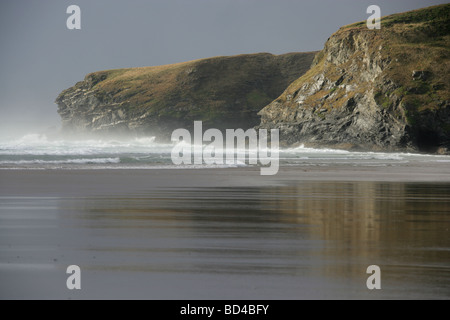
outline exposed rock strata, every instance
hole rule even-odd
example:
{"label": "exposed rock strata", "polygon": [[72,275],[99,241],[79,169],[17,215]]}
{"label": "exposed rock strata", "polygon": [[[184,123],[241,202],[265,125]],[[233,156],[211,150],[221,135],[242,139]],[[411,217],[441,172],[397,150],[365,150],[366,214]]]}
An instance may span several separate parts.
{"label": "exposed rock strata", "polygon": [[443,5],[382,18],[382,30],[369,30],[363,22],[343,27],[329,38],[323,50],[316,56],[312,69],[298,79],[277,99],[261,111],[261,128],[279,128],[283,144],[290,145],[297,143],[313,146],[328,146],[349,149],[355,148],[370,150],[407,150],[445,153],[450,145],[450,103],[449,90],[450,52],[449,47],[450,5]]}

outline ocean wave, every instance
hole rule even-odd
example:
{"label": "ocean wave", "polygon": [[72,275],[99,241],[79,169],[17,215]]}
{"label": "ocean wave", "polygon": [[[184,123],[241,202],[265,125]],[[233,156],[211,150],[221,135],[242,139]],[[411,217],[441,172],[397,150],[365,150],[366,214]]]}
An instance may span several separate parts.
{"label": "ocean wave", "polygon": [[159,154],[171,152],[173,145],[160,143],[155,142],[155,137],[143,137],[124,140],[104,139],[100,139],[96,140],[92,139],[81,140],[61,139],[49,139],[46,135],[40,134],[28,134],[18,139],[10,141],[4,141],[0,143],[0,155],[54,155],[58,156],[65,155],[89,155],[102,154],[139,153],[154,153]]}
{"label": "ocean wave", "polygon": [[35,167],[24,167],[16,165],[17,166],[0,167],[0,170],[56,170],[60,169],[69,170],[189,170],[212,169],[229,169],[236,168],[249,167],[249,165],[244,164],[222,165],[151,165],[136,165],[122,164],[104,163],[103,165],[101,164],[94,166],[87,164],[80,164],[64,167],[64,164],[41,164]]}
{"label": "ocean wave", "polygon": [[305,145],[300,145],[300,146],[292,148],[284,148],[280,150],[281,152],[288,153],[326,153],[331,154],[329,153],[336,154],[347,154],[352,152],[344,150],[337,149],[321,148],[323,149],[317,148],[310,148],[303,146]]}
{"label": "ocean wave", "polygon": [[[76,169],[81,167],[86,168],[90,166],[99,169],[102,165],[106,168],[148,168],[180,168],[172,163],[171,155],[173,148],[177,143],[157,143],[154,137],[139,137],[119,140],[115,139],[74,139],[50,138],[44,134],[29,134],[17,139],[0,142],[0,169],[23,168],[53,168]],[[280,165],[308,165],[347,164],[368,165],[372,163],[379,165],[388,164],[393,165],[406,162],[449,162],[450,156],[429,155],[408,153],[366,152],[356,152],[343,150],[329,149],[306,148],[302,145],[295,148],[280,148],[279,154]],[[264,150],[252,149],[234,149],[234,154],[239,159],[246,159],[245,163],[238,163],[234,167],[244,166],[250,156],[261,157]],[[192,157],[199,156],[198,152],[203,150],[203,154],[212,152],[207,143],[200,151],[192,145],[182,142],[181,146],[191,151]],[[226,165],[209,167],[205,165],[195,166],[187,165],[183,168],[228,168],[233,166]],[[225,162],[227,154],[227,148],[215,149],[216,156],[221,154]],[[270,149],[266,150],[270,154]]]}
{"label": "ocean wave", "polygon": [[72,164],[108,164],[119,163],[121,162],[120,158],[99,158],[89,159],[83,158],[81,159],[76,159],[54,160],[44,160],[40,159],[26,160],[15,160],[17,161],[12,160],[0,161],[0,165],[49,165]]}

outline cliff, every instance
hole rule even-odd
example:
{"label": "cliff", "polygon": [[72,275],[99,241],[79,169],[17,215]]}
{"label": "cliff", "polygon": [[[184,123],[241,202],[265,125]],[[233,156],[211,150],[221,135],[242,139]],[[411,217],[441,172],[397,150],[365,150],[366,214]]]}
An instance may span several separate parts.
{"label": "cliff", "polygon": [[192,128],[194,120],[203,120],[205,128],[212,127],[221,129],[232,128],[251,128],[259,123],[258,111],[278,97],[289,84],[303,74],[310,68],[315,52],[310,53],[294,53],[276,56],[269,54],[242,55],[230,57],[218,57],[164,66],[111,70],[91,73],[82,81],[61,93],[56,100],[64,131],[69,132],[143,133],[168,138],[175,128]]}
{"label": "cliff", "polygon": [[279,128],[281,141],[286,145],[303,144],[310,146],[322,146],[349,149],[382,150],[404,150],[446,153],[450,145],[450,103],[449,88],[450,82],[449,55],[450,4],[446,4],[389,16],[382,18],[381,30],[368,30],[365,21],[342,27],[328,39],[322,51],[317,54],[310,70],[291,84],[285,92],[261,111],[261,128]]}

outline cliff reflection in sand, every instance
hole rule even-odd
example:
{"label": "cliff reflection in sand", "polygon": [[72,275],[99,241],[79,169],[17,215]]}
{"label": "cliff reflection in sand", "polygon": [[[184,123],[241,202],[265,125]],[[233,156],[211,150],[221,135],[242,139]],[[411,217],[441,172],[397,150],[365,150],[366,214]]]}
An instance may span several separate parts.
{"label": "cliff reflection in sand", "polygon": [[[83,262],[84,274],[99,291],[108,296],[108,286],[102,281],[108,274],[123,281],[135,293],[157,298],[222,298],[234,296],[258,298],[362,298],[366,297],[393,298],[448,298],[449,284],[448,252],[450,245],[448,236],[450,204],[449,184],[353,182],[313,182],[296,184],[288,187],[260,188],[232,188],[169,189],[115,198],[87,198],[58,201],[60,220],[64,229],[64,235],[72,240],[61,247],[61,254],[67,258],[74,255]],[[373,264],[379,265],[382,271],[383,291],[370,293],[365,286],[367,267]],[[149,282],[165,288],[164,293],[154,286],[146,287]]]}

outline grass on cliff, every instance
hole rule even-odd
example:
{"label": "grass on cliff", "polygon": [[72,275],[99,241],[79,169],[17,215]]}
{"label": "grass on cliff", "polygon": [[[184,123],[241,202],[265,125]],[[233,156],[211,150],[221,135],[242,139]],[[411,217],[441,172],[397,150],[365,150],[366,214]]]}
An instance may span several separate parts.
{"label": "grass on cliff", "polygon": [[[392,80],[399,88],[394,92],[375,92],[375,99],[381,108],[389,108],[395,97],[402,99],[410,114],[438,108],[442,101],[450,101],[450,29],[450,4],[446,4],[383,17],[381,24],[381,30],[369,30],[366,26],[366,21],[359,22],[340,28],[332,37],[340,37],[343,41],[354,33],[363,33],[368,34],[370,51],[375,53],[381,49],[382,58],[389,61],[388,67],[382,71],[382,77]],[[305,75],[294,81],[277,101],[286,102],[288,95],[294,95],[304,85],[310,83],[315,75],[325,72],[326,77],[332,81],[336,81],[340,75],[340,70],[347,70],[352,64],[361,68],[365,52],[356,52],[345,64],[339,65],[339,69],[332,64],[326,61],[326,53],[323,49],[315,58],[315,64]],[[355,85],[355,90],[344,94],[345,90],[337,87],[327,93],[334,98],[327,100],[327,107],[338,108],[344,106],[346,102],[356,94],[366,94],[373,86],[371,82],[359,83],[349,81],[345,84]],[[313,95],[308,97],[303,106],[308,107],[318,106],[319,101],[324,95],[323,90]],[[425,71],[431,75],[425,80],[414,79],[412,75],[414,70]],[[291,107],[296,107],[296,103],[291,103]],[[372,80],[376,83],[376,79]]]}
{"label": "grass on cliff", "polygon": [[107,76],[105,80],[96,84],[95,89],[107,93],[115,100],[128,101],[131,106],[140,107],[146,107],[149,103],[161,101],[164,99],[168,91],[172,90],[176,83],[176,76],[195,62],[187,62],[178,64],[162,66],[125,69],[103,71],[95,74],[100,74],[105,73]]}
{"label": "grass on cliff", "polygon": [[[409,92],[420,91],[424,94],[432,94],[432,88],[437,88],[442,98],[448,98],[450,79],[449,75],[450,65],[450,4],[445,4],[382,17],[380,34],[382,39],[382,55],[391,61],[389,68],[384,71],[387,77],[407,88]],[[423,91],[419,87],[424,85],[412,78],[412,74],[414,70],[421,71],[426,71],[430,73],[430,77],[427,81],[429,90]],[[340,31],[355,29],[364,32],[378,32],[374,30],[367,30],[364,21],[343,27]]]}
{"label": "grass on cliff", "polygon": [[307,70],[311,64],[315,52],[309,53],[291,53],[277,56],[265,53],[227,57],[216,57],[163,66],[110,70],[95,72],[86,76],[84,81],[63,92],[60,97],[71,93],[75,90],[88,87],[105,106],[117,104],[130,115],[145,116],[151,115],[162,120],[171,119],[214,121],[220,121],[224,119],[241,119],[245,122],[254,121],[255,126],[258,122],[257,112],[276,98],[288,85],[292,81]]}
{"label": "grass on cliff", "polygon": [[[381,26],[389,28],[395,25],[407,25],[424,23],[426,25],[437,31],[437,33],[432,36],[448,34],[450,26],[448,25],[449,3],[444,5],[439,5],[390,15],[381,18]],[[356,28],[366,28],[366,21],[361,21],[341,27],[341,30]]]}
{"label": "grass on cliff", "polygon": [[[408,113],[418,113],[428,110],[434,110],[439,108],[442,102],[450,100],[450,9],[450,5],[442,5],[391,16],[385,20],[385,35],[387,39],[383,54],[392,58],[391,67],[386,71],[386,75],[395,82],[400,84],[400,92],[396,92],[402,97]],[[414,79],[412,75],[413,71],[424,71],[429,74],[426,79]]]}

